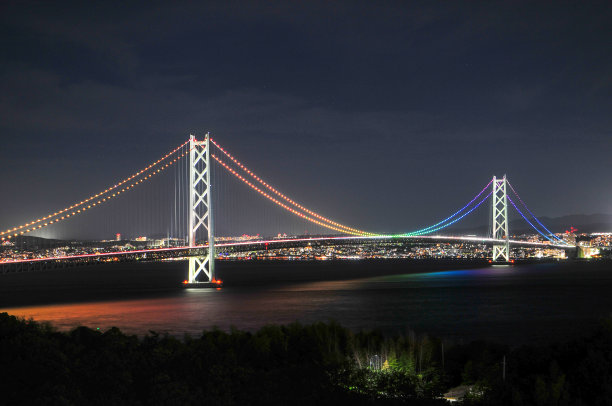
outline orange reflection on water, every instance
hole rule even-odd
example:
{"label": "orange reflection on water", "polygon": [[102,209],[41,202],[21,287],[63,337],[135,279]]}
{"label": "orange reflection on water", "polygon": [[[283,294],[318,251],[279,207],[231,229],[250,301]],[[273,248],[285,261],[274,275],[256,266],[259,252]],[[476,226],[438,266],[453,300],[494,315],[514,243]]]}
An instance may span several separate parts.
{"label": "orange reflection on water", "polygon": [[[195,325],[185,328],[185,324],[179,320],[201,314],[206,306],[206,301],[202,301],[202,296],[196,302],[189,300],[178,300],[174,297],[165,298],[68,304],[64,304],[14,308],[0,311],[7,311],[9,314],[27,319],[33,319],[39,322],[50,322],[53,326],[62,331],[69,330],[82,325],[95,329],[106,330],[112,327],[118,327],[123,331],[130,334],[139,334],[151,330],[162,333],[169,332],[181,334],[186,333],[197,333],[202,330]],[[207,292],[200,292],[199,296],[205,295]]]}

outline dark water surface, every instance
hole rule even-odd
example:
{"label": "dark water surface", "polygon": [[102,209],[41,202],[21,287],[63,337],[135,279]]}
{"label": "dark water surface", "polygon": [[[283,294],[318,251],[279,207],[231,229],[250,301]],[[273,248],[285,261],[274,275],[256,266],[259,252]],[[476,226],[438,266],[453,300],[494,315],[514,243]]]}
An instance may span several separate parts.
{"label": "dark water surface", "polygon": [[583,334],[600,320],[612,314],[612,262],[568,262],[499,266],[462,262],[392,261],[313,262],[218,262],[218,272],[226,284],[222,290],[180,289],[180,283],[185,277],[187,266],[185,262],[123,264],[0,276],[0,311],[40,321],[49,321],[63,331],[81,325],[103,329],[116,326],[129,333],[145,334],[150,330],[182,336],[185,332],[195,335],[214,326],[227,330],[232,326],[246,330],[255,330],[266,324],[284,324],[296,321],[307,323],[333,319],[354,330],[379,328],[387,333],[403,333],[411,330],[419,334],[427,333],[460,342],[476,339],[488,339],[511,344],[557,341]]}

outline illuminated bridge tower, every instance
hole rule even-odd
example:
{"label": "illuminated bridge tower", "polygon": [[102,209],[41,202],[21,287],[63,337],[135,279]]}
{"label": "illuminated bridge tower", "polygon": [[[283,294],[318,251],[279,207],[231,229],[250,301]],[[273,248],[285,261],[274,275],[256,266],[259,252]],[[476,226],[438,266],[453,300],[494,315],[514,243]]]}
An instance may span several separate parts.
{"label": "illuminated bridge tower", "polygon": [[493,186],[492,196],[493,200],[492,207],[493,212],[492,223],[492,238],[497,239],[505,239],[505,243],[493,243],[493,262],[509,262],[509,245],[508,222],[507,200],[506,187],[506,175],[500,179],[494,177],[492,182]]}
{"label": "illuminated bridge tower", "polygon": [[[196,233],[201,227],[207,231],[208,248],[207,255],[202,257],[189,257],[189,265],[188,284],[192,286],[199,284],[203,287],[216,282],[214,268],[215,250],[210,177],[211,173],[210,148],[210,137],[207,132],[204,141],[197,141],[192,134],[189,140],[189,179],[190,183],[189,214],[189,227],[188,244],[191,248],[196,246]],[[209,279],[205,281],[202,273]]]}

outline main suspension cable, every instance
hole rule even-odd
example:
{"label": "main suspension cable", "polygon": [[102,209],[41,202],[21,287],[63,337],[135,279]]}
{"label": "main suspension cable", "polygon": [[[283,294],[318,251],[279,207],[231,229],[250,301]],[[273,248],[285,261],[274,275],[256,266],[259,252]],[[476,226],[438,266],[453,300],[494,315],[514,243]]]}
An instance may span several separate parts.
{"label": "main suspension cable", "polygon": [[[109,188],[78,203],[72,205],[54,213],[31,222],[0,233],[0,240],[8,239],[31,232],[64,220],[81,213],[113,198],[158,174],[176,162],[189,153],[189,151],[183,152],[175,158],[156,170],[124,187],[111,195],[110,192],[118,188],[126,183],[143,174],[155,167],[175,153],[187,143],[184,143],[180,146],[140,171]],[[63,216],[59,217],[63,213],[67,213]],[[67,214],[71,209],[73,211]],[[92,200],[99,199],[96,201]]]}
{"label": "main suspension cable", "polygon": [[[521,211],[509,196],[507,196],[508,199],[512,205],[526,222],[536,231],[545,238],[551,242],[555,242],[538,229]],[[561,242],[565,243],[565,240]]]}
{"label": "main suspension cable", "polygon": [[362,236],[366,235],[373,236],[377,234],[362,232],[354,232],[341,228],[335,226],[328,223],[322,222],[304,214],[285,204],[264,191],[245,178],[214,154],[210,155],[221,165],[232,174],[246,184],[251,188],[260,194],[284,209],[304,219],[313,223],[332,230],[347,234],[358,235]]}
{"label": "main suspension cable", "polygon": [[376,235],[376,234],[353,228],[344,225],[331,220],[312,211],[299,204],[282,193],[264,181],[224,149],[211,138],[210,142],[221,151],[226,156],[239,167],[250,176],[273,193],[290,204],[309,215],[340,229],[346,230],[344,233],[356,235]]}
{"label": "main suspension cable", "polygon": [[535,221],[554,238],[558,240],[559,241],[564,241],[558,237],[552,232],[543,224],[539,221],[539,220],[529,209],[524,202],[520,197],[509,181],[507,181],[507,182],[510,187],[510,188],[524,208],[529,212]]}
{"label": "main suspension cable", "polygon": [[[453,221],[445,225],[444,224],[448,222],[468,208],[471,205],[484,193],[491,184],[492,179],[476,196],[463,207],[448,217],[442,220],[437,223],[425,228],[402,234],[402,236],[421,235],[430,233],[446,227],[465,217],[465,214]],[[478,207],[482,202],[488,198],[489,194],[474,208]],[[467,214],[471,213],[473,209],[466,213]]]}
{"label": "main suspension cable", "polygon": [[[468,211],[459,217],[452,221],[446,224],[434,228],[428,227],[427,229],[423,229],[403,234],[398,236],[416,236],[429,234],[431,233],[447,227],[457,222],[465,217],[471,213],[480,206],[491,196],[493,192],[491,190],[484,198]],[[437,223],[440,224],[442,223]]]}

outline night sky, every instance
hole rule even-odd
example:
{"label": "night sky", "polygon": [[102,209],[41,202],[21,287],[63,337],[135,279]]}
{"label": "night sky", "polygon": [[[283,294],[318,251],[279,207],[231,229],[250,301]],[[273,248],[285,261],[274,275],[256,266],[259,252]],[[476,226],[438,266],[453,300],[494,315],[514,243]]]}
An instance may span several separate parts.
{"label": "night sky", "polygon": [[114,184],[184,142],[191,132],[201,136],[209,130],[215,139],[271,184],[304,205],[341,222],[374,231],[411,229],[438,221],[464,205],[495,175],[508,177],[535,214],[550,217],[572,214],[612,213],[612,7],[610,3],[526,2],[217,2],[208,4],[143,2],[126,6],[121,2],[80,3],[3,1],[0,7],[0,197],[0,225],[3,229],[54,211]]}

